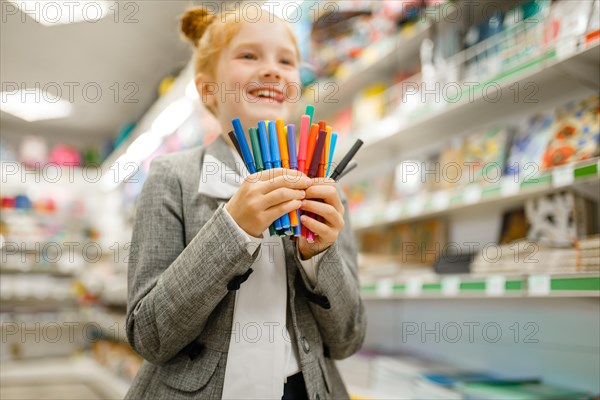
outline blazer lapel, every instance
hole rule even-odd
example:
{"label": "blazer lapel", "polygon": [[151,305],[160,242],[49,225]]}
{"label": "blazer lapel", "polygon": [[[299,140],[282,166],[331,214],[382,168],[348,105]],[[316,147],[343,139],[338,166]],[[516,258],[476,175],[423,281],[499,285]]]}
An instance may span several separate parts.
{"label": "blazer lapel", "polygon": [[220,134],[213,142],[208,145],[202,158],[200,167],[201,171],[198,192],[204,195],[217,199],[226,200],[232,197],[243,181],[243,176],[247,171],[241,159],[238,155],[233,153],[223,137]]}

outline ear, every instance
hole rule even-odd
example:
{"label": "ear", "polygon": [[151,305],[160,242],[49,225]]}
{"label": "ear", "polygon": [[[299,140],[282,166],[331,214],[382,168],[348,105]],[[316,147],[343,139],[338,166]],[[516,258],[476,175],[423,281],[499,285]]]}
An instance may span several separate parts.
{"label": "ear", "polygon": [[216,108],[217,103],[218,87],[217,83],[208,79],[208,76],[198,73],[195,78],[195,82],[197,90],[200,96],[201,101],[207,108],[212,109]]}

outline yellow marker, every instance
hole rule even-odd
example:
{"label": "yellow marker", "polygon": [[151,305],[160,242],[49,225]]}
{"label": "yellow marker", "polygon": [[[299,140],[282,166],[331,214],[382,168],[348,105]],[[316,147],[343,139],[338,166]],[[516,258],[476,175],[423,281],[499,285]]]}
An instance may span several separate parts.
{"label": "yellow marker", "polygon": [[329,159],[330,155],[332,126],[327,125],[326,128],[327,135],[326,140],[324,151],[325,161],[325,168],[329,165],[330,161]]}

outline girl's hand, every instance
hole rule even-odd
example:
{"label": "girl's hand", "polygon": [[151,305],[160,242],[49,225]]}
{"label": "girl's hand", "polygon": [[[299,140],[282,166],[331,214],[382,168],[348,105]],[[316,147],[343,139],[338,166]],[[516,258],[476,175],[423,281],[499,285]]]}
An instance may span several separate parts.
{"label": "girl's hand", "polygon": [[305,198],[305,189],[309,188],[313,182],[301,172],[288,169],[277,168],[256,173],[248,176],[237,192],[228,202],[225,207],[231,216],[242,229],[251,236],[258,237],[278,218],[285,214],[298,209],[301,204],[301,200]]}
{"label": "girl's hand", "polygon": [[[300,237],[298,243],[298,249],[303,259],[308,259],[330,247],[336,241],[339,234],[344,227],[344,207],[336,189],[334,180],[327,178],[318,178],[313,180],[313,185],[306,189],[306,197],[302,202],[301,209],[305,211],[311,212],[323,218],[324,223],[305,215],[301,216],[301,223],[315,234],[315,239],[314,243],[308,243],[305,237]],[[317,201],[313,199],[322,199],[324,202]]]}

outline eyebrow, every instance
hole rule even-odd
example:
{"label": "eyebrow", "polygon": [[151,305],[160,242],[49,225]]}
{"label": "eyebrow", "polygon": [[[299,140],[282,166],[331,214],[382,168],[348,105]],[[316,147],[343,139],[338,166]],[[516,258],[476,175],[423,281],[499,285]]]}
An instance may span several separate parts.
{"label": "eyebrow", "polygon": [[[233,51],[237,51],[242,48],[246,47],[253,48],[257,48],[261,46],[262,45],[254,42],[241,42],[236,45],[233,49]],[[286,46],[284,47],[279,47],[277,51],[288,52],[292,55],[296,57],[296,52],[292,47],[288,47]]]}

